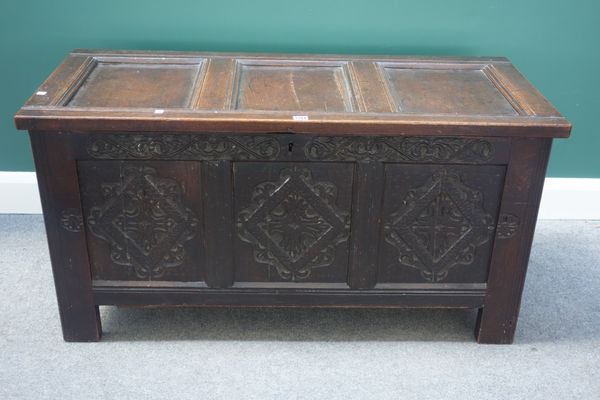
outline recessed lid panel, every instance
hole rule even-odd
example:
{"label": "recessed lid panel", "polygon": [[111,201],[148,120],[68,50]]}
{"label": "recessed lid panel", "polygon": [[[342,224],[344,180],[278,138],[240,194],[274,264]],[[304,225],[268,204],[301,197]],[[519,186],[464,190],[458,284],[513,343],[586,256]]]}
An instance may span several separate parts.
{"label": "recessed lid panel", "polygon": [[80,86],[75,89],[72,96],[64,106],[71,107],[97,107],[152,108],[190,108],[190,103],[201,64],[173,64],[161,63],[157,64],[139,63],[97,62],[83,81]]}
{"label": "recessed lid panel", "polygon": [[432,69],[385,66],[383,68],[390,93],[396,105],[397,112],[432,114],[479,115],[503,115],[512,116],[519,115],[517,111],[489,78],[483,69]]}
{"label": "recessed lid panel", "polygon": [[244,110],[304,111],[341,112],[352,112],[351,94],[345,72],[341,66],[281,65],[248,65],[240,64],[239,69],[239,79],[237,92],[235,96],[235,109]]}
{"label": "recessed lid panel", "polygon": [[14,118],[19,129],[58,131],[181,131],[269,133],[412,135],[566,137],[572,127],[533,86],[504,58],[456,58],[326,55],[110,51],[78,50],[72,53],[34,93]]}

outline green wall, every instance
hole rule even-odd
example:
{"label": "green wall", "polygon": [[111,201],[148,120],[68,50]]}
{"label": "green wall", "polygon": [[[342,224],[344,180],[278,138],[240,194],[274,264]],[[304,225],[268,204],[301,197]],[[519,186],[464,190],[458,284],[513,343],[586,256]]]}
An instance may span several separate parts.
{"label": "green wall", "polygon": [[600,147],[600,136],[595,132],[594,119],[600,111],[600,75],[596,70],[600,64],[600,22],[600,3],[592,0],[492,0],[454,0],[387,1],[263,0],[196,1],[191,0],[145,1],[105,0],[92,2],[69,0],[0,0],[0,170],[32,170],[33,166],[26,133],[15,131],[12,117],[21,105],[72,48],[84,48],[289,52],[507,56],[574,125],[572,139],[555,141],[548,176],[563,177],[600,177],[600,158],[595,155]]}

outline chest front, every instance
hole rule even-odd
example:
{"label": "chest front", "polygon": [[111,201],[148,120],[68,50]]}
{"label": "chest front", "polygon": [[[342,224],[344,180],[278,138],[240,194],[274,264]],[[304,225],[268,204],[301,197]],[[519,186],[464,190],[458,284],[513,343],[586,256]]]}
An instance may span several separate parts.
{"label": "chest front", "polygon": [[512,341],[551,141],[568,135],[570,126],[505,59],[431,59],[310,56],[104,53],[73,52],[17,115],[17,126],[30,130],[65,338],[69,340],[98,340],[100,332],[98,305],[234,305],[370,307],[456,307],[481,309],[476,333],[480,342],[508,343]]}

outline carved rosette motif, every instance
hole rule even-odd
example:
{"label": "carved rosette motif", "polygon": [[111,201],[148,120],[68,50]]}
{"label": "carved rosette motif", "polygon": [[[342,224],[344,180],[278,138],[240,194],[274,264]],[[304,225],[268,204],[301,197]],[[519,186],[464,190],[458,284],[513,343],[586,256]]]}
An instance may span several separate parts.
{"label": "carved rosette motif", "polygon": [[384,226],[385,240],[396,248],[399,253],[398,261],[402,265],[418,269],[425,280],[431,282],[441,282],[447,277],[449,269],[457,265],[469,265],[474,261],[476,248],[491,240],[494,229],[494,218],[483,209],[483,196],[481,192],[468,187],[460,179],[458,175],[446,170],[441,170],[433,175],[427,183],[420,187],[409,191],[400,208],[391,215],[389,221]]}
{"label": "carved rosette motif", "polygon": [[67,230],[67,231],[76,233],[81,231],[83,227],[83,218],[81,214],[79,209],[73,208],[69,208],[62,211],[60,215],[60,223],[63,229]]}
{"label": "carved rosette motif", "polygon": [[350,224],[349,213],[341,210],[336,206],[337,188],[332,182],[315,182],[309,169],[295,167],[282,170],[278,181],[261,183],[255,187],[252,196],[252,204],[239,213],[237,224],[239,238],[253,245],[254,258],[257,262],[274,266],[281,278],[286,280],[299,281],[309,277],[313,269],[331,265],[334,260],[336,245],[348,240]]}
{"label": "carved rosette motif", "polygon": [[510,238],[515,235],[518,230],[520,223],[520,221],[518,217],[512,214],[501,213],[499,217],[496,232],[497,237],[501,239],[506,239]]}
{"label": "carved rosette motif", "polygon": [[427,137],[388,137],[384,136],[376,137],[352,137],[337,136],[333,137],[315,137],[305,147],[305,155],[310,160],[333,161],[407,161],[430,162],[459,162],[482,163],[492,159],[494,152],[493,144],[485,140],[474,139]]}
{"label": "carved rosette motif", "polygon": [[133,268],[137,277],[141,279],[154,279],[162,277],[168,269],[183,265],[185,257],[184,243],[195,237],[198,220],[192,212],[182,204],[182,188],[176,180],[159,176],[154,168],[143,166],[138,167],[126,166],[123,172],[122,182],[106,183],[101,185],[104,204],[91,208],[87,221],[88,230],[95,236],[111,244],[110,258],[116,264]]}
{"label": "carved rosette motif", "polygon": [[249,160],[272,160],[276,158],[280,150],[279,142],[275,138],[251,136],[246,136],[175,134],[146,135],[138,134],[103,134],[93,136],[87,144],[87,150],[89,155],[95,158],[106,159],[124,158],[143,159],[173,159],[181,158],[203,160],[226,159]]}

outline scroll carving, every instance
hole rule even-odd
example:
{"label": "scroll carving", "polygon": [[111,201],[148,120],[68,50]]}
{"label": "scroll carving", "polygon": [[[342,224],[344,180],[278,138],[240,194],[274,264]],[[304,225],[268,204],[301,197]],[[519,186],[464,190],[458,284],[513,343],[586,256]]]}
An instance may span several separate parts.
{"label": "scroll carving", "polygon": [[168,269],[180,267],[185,259],[184,243],[194,238],[199,221],[191,211],[182,204],[182,190],[180,185],[175,179],[160,177],[155,169],[147,166],[128,166],[124,168],[122,181],[105,183],[101,185],[104,200],[103,204],[91,208],[86,221],[91,234],[109,243],[111,260],[116,264],[133,268],[138,278],[151,280],[162,277]]}
{"label": "scroll carving", "polygon": [[334,261],[336,245],[348,240],[350,225],[349,213],[336,207],[337,188],[332,182],[315,182],[309,169],[295,167],[281,170],[278,181],[267,181],[256,186],[252,195],[251,205],[239,212],[237,225],[239,238],[252,245],[254,258],[257,262],[274,266],[281,278],[286,280],[299,281],[309,277],[313,269],[331,265]]}
{"label": "scroll carving", "polygon": [[483,209],[483,197],[482,193],[465,185],[458,175],[446,170],[441,170],[433,175],[427,183],[410,191],[397,211],[392,214],[384,227],[386,241],[398,250],[398,261],[402,265],[418,269],[425,280],[431,282],[440,282],[447,278],[450,269],[459,264],[468,265],[474,262],[476,248],[490,241],[494,230],[494,221],[492,216]]}
{"label": "scroll carving", "polygon": [[184,159],[207,160],[229,159],[244,160],[272,160],[276,158],[280,150],[279,142],[275,138],[269,137],[216,135],[170,134],[149,135],[143,134],[104,134],[93,136],[87,144],[87,153],[94,158],[107,159],[129,158],[136,159]]}
{"label": "scroll carving", "polygon": [[412,137],[385,136],[375,137],[354,137],[335,136],[331,137],[317,137],[308,142],[305,148],[305,154],[308,159],[326,161],[402,161],[425,162],[458,162],[481,163],[491,160],[494,154],[494,148],[491,142],[480,139]]}

